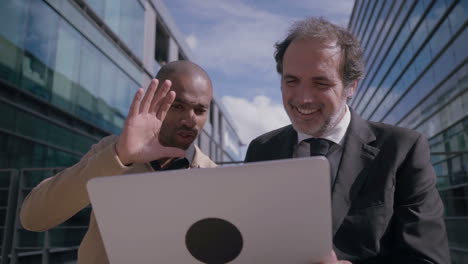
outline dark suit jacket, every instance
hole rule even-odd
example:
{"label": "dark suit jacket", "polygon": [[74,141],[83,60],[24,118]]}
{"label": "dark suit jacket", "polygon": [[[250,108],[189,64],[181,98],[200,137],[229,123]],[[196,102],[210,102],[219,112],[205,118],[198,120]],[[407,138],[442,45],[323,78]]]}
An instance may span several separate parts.
{"label": "dark suit jacket", "polygon": [[[332,190],[333,236],[334,249],[339,259],[349,260],[355,263],[407,263],[411,264],[424,263],[432,263],[449,264],[450,260],[445,225],[443,219],[443,204],[435,187],[436,177],[430,159],[428,143],[421,134],[407,129],[364,120],[351,110],[351,122],[345,137],[343,154],[335,183]],[[297,133],[290,125],[262,135],[251,142],[246,155],[245,162],[261,161],[292,158],[294,146],[297,142]]]}

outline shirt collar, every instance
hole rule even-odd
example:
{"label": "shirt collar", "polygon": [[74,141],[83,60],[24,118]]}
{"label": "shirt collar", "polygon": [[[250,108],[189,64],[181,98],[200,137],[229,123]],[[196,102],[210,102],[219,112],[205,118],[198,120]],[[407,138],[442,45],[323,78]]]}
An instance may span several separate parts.
{"label": "shirt collar", "polygon": [[189,162],[189,164],[192,164],[194,158],[195,152],[195,147],[193,142],[187,149],[185,152],[185,157]]}
{"label": "shirt collar", "polygon": [[[351,120],[351,116],[349,108],[346,104],[345,107],[346,107],[345,111],[345,114],[339,123],[334,127],[331,130],[327,135],[322,137],[323,138],[331,141],[339,145],[343,145],[344,137],[349,126]],[[298,143],[299,143],[306,139],[310,138],[314,137],[313,136],[297,131],[298,135]]]}

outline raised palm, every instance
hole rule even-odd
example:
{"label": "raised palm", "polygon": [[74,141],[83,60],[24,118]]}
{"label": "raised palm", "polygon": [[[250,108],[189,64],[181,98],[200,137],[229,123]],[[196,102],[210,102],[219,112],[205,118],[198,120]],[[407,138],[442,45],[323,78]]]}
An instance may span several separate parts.
{"label": "raised palm", "polygon": [[130,107],[129,113],[125,121],[123,130],[116,145],[116,151],[123,164],[142,163],[167,157],[179,157],[184,155],[184,151],[178,148],[166,147],[160,144],[159,139],[159,133],[164,119],[171,105],[175,98],[175,91],[170,91],[171,82],[167,79],[161,87],[157,89],[159,81],[153,78],[145,94],[141,87],[137,92]]}

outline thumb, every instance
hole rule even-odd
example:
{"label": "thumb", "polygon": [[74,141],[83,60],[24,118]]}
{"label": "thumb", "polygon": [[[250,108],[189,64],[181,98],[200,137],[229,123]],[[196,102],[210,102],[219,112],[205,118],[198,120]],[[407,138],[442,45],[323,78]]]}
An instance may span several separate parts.
{"label": "thumb", "polygon": [[344,260],[338,260],[338,259],[333,249],[330,256],[329,262],[335,264],[352,264],[351,262]]}
{"label": "thumb", "polygon": [[332,262],[333,263],[337,261],[337,258],[335,253],[333,249],[329,256],[327,260],[328,262]]}

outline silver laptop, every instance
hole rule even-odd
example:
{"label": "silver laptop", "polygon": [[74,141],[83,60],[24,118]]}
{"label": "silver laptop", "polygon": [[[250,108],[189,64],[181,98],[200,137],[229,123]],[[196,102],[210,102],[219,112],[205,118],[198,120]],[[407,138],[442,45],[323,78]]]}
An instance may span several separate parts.
{"label": "silver laptop", "polygon": [[110,263],[206,263],[210,264],[233,263],[249,264],[254,263],[311,263],[323,260],[332,251],[331,220],[330,172],[328,161],[325,158],[313,157],[314,158],[273,161],[210,169],[196,169],[102,177],[91,179],[87,185],[92,205]]}

